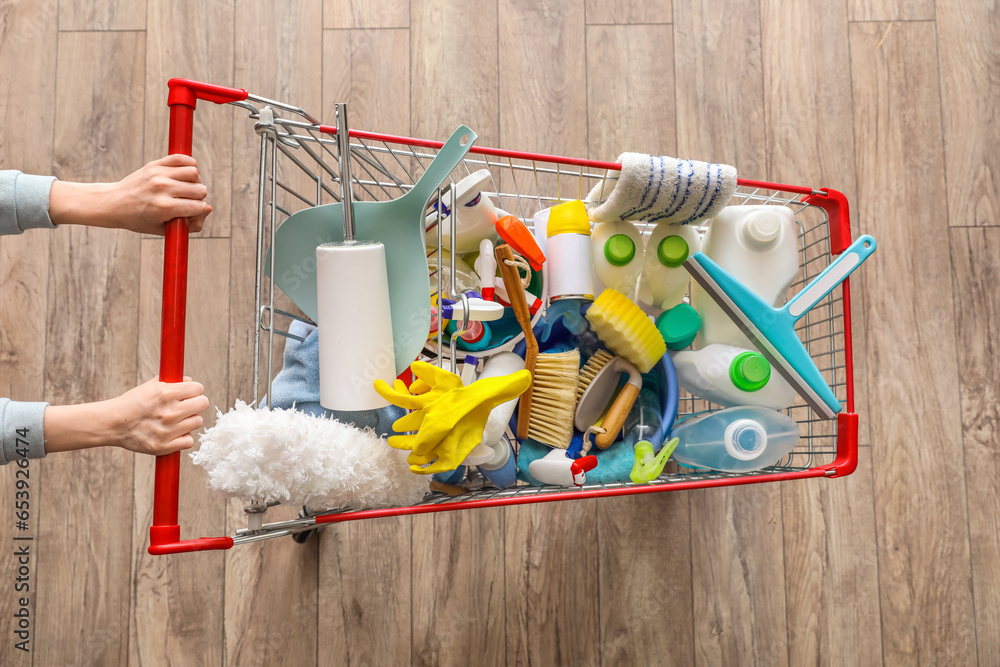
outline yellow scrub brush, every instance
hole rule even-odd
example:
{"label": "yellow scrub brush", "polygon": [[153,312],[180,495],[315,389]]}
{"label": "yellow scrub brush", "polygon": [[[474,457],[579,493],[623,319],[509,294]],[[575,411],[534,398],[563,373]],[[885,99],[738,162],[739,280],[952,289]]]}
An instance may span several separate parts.
{"label": "yellow scrub brush", "polygon": [[666,352],[665,342],[653,323],[637,305],[618,291],[607,288],[594,302],[585,315],[599,338],[613,351],[634,364],[642,373],[649,372]]}

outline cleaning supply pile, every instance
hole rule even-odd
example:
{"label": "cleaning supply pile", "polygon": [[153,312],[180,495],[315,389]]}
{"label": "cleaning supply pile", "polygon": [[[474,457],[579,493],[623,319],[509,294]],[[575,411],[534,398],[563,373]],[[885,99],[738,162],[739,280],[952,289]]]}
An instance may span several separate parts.
{"label": "cleaning supply pile", "polygon": [[[874,238],[863,236],[789,300],[804,260],[796,214],[785,205],[732,205],[738,175],[732,166],[632,153],[622,154],[619,177],[601,179],[584,200],[560,201],[525,219],[505,212],[489,169],[475,171],[443,191],[438,189],[471,146],[476,134],[461,126],[406,195],[388,202],[353,202],[350,187],[343,187],[343,202],[296,212],[279,227],[272,249],[276,284],[315,325],[295,322],[269,402],[254,407],[239,403],[204,434],[193,461],[208,470],[209,486],[227,495],[259,501],[360,509],[418,504],[433,487],[457,494],[483,487],[648,483],[662,477],[668,463],[692,469],[746,473],[781,464],[800,441],[800,425],[787,414],[800,398],[820,418],[833,418],[842,408],[795,332],[794,324],[874,252]],[[704,400],[706,411],[677,418],[681,397]],[[342,147],[342,183],[349,183],[350,147]]]}

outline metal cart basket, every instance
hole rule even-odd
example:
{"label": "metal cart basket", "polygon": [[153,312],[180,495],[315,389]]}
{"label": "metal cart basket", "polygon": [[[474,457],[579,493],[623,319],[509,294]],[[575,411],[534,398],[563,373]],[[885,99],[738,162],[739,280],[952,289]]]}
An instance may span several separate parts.
{"label": "metal cart basket", "polygon": [[[856,469],[858,420],[854,407],[849,281],[845,281],[797,323],[798,334],[844,408],[835,420],[820,419],[802,400],[786,412],[802,426],[800,445],[775,465],[752,473],[724,473],[669,467],[655,480],[646,484],[622,483],[587,484],[579,488],[520,486],[500,490],[485,482],[459,497],[434,492],[413,506],[366,510],[305,508],[298,519],[264,523],[267,505],[250,503],[246,508],[249,526],[232,537],[205,537],[181,541],[178,519],[179,452],[156,459],[154,512],[149,551],[153,555],[230,548],[235,544],[288,535],[300,536],[322,524],[359,519],[498,506],[847,475]],[[235,89],[175,78],[169,82],[170,131],[168,152],[191,154],[193,116],[198,100],[235,106],[247,111],[260,142],[256,270],[253,348],[254,396],[247,403],[269,396],[276,350],[291,318],[304,319],[275,304],[281,298],[266,276],[264,249],[273,242],[276,228],[296,210],[341,200],[336,127],[324,125],[302,109]],[[622,167],[613,163],[474,146],[438,192],[444,202],[450,185],[476,170],[490,170],[491,192],[500,208],[531,225],[534,212],[558,203],[583,198],[596,183],[616,179]],[[790,289],[796,293],[851,243],[848,203],[837,191],[740,179],[733,203],[788,206],[794,211],[799,230],[801,277]],[[354,197],[365,201],[398,198],[412,186],[442,146],[442,142],[350,130],[349,137]],[[188,233],[186,219],[168,222],[165,245],[160,379],[171,383],[183,379]],[[720,408],[682,392],[680,415]],[[425,358],[440,363],[448,348],[432,340],[424,350]],[[449,248],[429,248],[431,256]]]}

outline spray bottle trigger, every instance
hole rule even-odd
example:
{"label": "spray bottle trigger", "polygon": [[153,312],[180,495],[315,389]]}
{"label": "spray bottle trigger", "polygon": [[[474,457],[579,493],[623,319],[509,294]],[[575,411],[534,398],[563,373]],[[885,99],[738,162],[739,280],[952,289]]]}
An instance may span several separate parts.
{"label": "spray bottle trigger", "polygon": [[582,486],[585,481],[585,473],[597,467],[598,463],[597,457],[593,455],[588,455],[572,462],[570,469],[573,476],[573,481],[576,486]]}
{"label": "spray bottle trigger", "polygon": [[673,438],[662,447],[659,453],[654,455],[654,449],[652,443],[645,441],[637,442],[634,448],[635,462],[630,477],[634,483],[645,483],[651,481],[660,475],[670,456],[679,443],[679,438]]}

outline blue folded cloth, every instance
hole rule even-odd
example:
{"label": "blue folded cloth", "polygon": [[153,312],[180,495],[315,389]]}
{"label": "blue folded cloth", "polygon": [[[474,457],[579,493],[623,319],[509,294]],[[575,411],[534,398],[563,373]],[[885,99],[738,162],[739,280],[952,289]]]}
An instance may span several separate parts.
{"label": "blue folded cloth", "polygon": [[286,341],[283,366],[271,385],[272,394],[271,403],[274,408],[289,409],[293,407],[312,416],[334,418],[342,423],[351,424],[360,429],[370,428],[380,436],[397,435],[392,426],[393,422],[406,414],[407,410],[391,405],[382,409],[363,411],[335,411],[324,409],[320,403],[319,374],[318,331],[317,327],[294,319],[288,332],[305,340],[301,341],[290,338]]}

